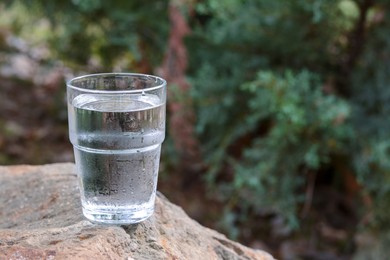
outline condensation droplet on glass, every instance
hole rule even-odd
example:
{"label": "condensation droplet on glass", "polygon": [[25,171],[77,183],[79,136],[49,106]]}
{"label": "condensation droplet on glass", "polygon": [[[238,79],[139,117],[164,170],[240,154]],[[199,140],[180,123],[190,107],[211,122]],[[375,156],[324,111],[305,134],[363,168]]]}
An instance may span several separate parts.
{"label": "condensation droplet on glass", "polygon": [[145,96],[145,92],[143,90],[142,92],[142,96]]}

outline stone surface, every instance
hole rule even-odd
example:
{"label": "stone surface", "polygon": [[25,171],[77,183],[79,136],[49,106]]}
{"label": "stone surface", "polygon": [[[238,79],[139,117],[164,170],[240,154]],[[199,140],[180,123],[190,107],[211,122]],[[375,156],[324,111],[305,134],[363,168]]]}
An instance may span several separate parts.
{"label": "stone surface", "polygon": [[153,216],[141,224],[122,226],[92,224],[82,216],[77,185],[77,180],[73,163],[38,166],[0,166],[0,259],[129,259],[229,259],[274,259],[265,252],[251,249],[230,240],[223,235],[202,226],[188,217],[182,209],[168,201],[163,195],[159,194],[156,203],[156,210]]}

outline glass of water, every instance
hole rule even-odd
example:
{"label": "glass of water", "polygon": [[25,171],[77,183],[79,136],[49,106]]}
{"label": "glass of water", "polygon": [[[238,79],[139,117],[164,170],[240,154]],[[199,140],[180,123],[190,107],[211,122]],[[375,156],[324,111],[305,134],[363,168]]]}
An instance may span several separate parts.
{"label": "glass of water", "polygon": [[166,81],[159,77],[149,75],[128,73],[105,73],[82,76],[72,79],[67,84],[67,93],[69,128],[69,136],[74,148],[75,159],[78,175],[83,213],[85,217],[94,222],[117,224],[128,224],[135,223],[145,220],[153,214],[156,191],[160,157],[161,145],[165,137],[166,99]]}

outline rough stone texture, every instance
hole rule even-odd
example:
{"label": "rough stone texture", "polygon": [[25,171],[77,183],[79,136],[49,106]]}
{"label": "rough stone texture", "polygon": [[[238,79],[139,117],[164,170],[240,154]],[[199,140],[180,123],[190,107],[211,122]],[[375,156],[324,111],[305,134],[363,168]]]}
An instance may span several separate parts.
{"label": "rough stone texture", "polygon": [[123,226],[103,225],[93,224],[83,218],[81,208],[74,165],[69,163],[38,166],[20,166],[0,167],[0,259],[135,259],[228,259],[274,259],[270,255],[262,251],[250,249],[228,239],[223,235],[202,226],[187,216],[182,209],[169,202],[163,195],[159,194],[156,203],[156,210],[153,216],[141,224]]}

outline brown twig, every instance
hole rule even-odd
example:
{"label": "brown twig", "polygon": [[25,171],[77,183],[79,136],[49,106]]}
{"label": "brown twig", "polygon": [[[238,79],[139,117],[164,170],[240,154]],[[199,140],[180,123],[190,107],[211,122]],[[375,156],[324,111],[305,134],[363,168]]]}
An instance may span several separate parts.
{"label": "brown twig", "polygon": [[301,218],[306,218],[310,210],[312,203],[314,191],[315,184],[316,178],[317,173],[314,171],[315,172],[311,172],[307,171],[308,179],[308,184],[306,190],[305,197],[305,201],[301,214]]}

